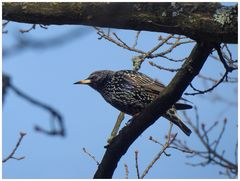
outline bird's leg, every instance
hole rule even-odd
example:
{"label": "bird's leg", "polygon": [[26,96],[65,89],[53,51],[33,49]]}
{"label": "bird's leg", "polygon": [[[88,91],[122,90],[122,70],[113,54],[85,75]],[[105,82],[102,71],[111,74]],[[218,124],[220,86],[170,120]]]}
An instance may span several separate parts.
{"label": "bird's leg", "polygon": [[108,143],[109,144],[110,144],[112,140],[117,134],[121,124],[124,118],[124,114],[125,113],[121,112],[120,113],[115,124],[110,136],[107,141]]}

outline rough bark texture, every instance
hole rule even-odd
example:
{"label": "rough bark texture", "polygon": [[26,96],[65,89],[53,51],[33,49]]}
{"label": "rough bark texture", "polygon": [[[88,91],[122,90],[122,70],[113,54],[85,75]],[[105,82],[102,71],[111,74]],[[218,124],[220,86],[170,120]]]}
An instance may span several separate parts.
{"label": "rough bark texture", "polygon": [[126,29],[151,31],[185,35],[197,41],[205,41],[229,43],[237,43],[237,6],[233,7],[226,7],[222,6],[218,3],[135,3],[94,3],[70,2],[61,3],[57,2],[41,3],[31,3],[5,2],[3,5],[3,19],[13,21],[36,24],[42,24],[46,25],[55,24],[61,25],[66,24],[74,24],[95,26],[115,28]]}
{"label": "rough bark texture", "polygon": [[184,91],[199,72],[203,66],[213,47],[211,44],[205,43],[198,43],[194,48],[191,53],[191,54],[187,60],[183,65],[181,70],[177,73],[173,79],[156,101],[155,101],[149,106],[138,116],[132,118],[131,123],[123,128],[119,133],[113,140],[113,142],[109,145],[101,162],[93,178],[112,178],[112,176],[119,160],[126,152],[132,143],[150,126],[167,110],[178,100],[180,99]]}
{"label": "rough bark texture", "polygon": [[46,3],[25,3],[5,2],[3,5],[3,19],[13,21],[36,24],[45,24],[43,25],[56,24],[60,25],[67,24],[74,24],[95,26],[115,28],[161,32],[184,35],[190,37],[198,42],[189,57],[183,65],[182,69],[177,73],[171,82],[162,93],[160,97],[150,105],[139,115],[133,118],[130,124],[123,128],[108,147],[101,162],[93,178],[111,178],[118,163],[121,158],[126,152],[132,143],[168,109],[181,97],[184,91],[201,69],[210,53],[213,48],[213,43],[237,43],[237,7],[224,7],[217,3],[79,3],[60,3],[56,2]]}

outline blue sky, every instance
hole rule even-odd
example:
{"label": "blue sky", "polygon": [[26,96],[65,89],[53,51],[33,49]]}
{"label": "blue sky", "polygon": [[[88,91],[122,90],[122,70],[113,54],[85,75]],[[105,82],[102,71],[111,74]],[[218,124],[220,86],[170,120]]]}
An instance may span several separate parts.
{"label": "blue sky", "polygon": [[[50,114],[18,97],[11,91],[9,91],[3,108],[3,158],[7,155],[15,145],[21,130],[27,134],[15,156],[27,156],[23,161],[10,160],[3,165],[3,178],[92,178],[97,166],[82,150],[83,146],[100,161],[105,151],[104,146],[119,112],[104,101],[100,95],[88,86],[78,86],[73,83],[88,76],[92,71],[105,69],[114,70],[132,69],[132,57],[137,55],[102,39],[98,40],[98,36],[93,28],[82,26],[49,26],[47,30],[38,27],[30,32],[23,34],[19,33],[19,29],[29,28],[31,25],[10,22],[7,28],[9,34],[3,34],[3,48],[13,47],[18,37],[27,37],[39,40],[48,40],[53,37],[78,29],[82,32],[82,36],[78,36],[63,45],[41,49],[27,49],[23,51],[4,58],[3,65],[3,71],[11,76],[13,84],[28,94],[58,110],[64,117],[67,134],[65,138],[57,137],[51,137],[35,132],[33,128],[36,124],[49,129]],[[201,121],[209,125],[217,119],[222,120],[225,116],[228,120],[227,130],[223,137],[221,147],[226,150],[225,155],[229,160],[233,160],[233,147],[237,140],[237,109],[217,101],[210,101],[210,96],[215,92],[202,96],[184,96],[190,100],[198,107]],[[184,162],[198,162],[198,159],[191,160],[186,158],[186,154],[169,148],[170,157],[163,156],[145,178],[226,178],[217,173],[222,169],[216,166],[198,167],[190,167]],[[147,139],[150,135],[163,142],[168,129],[168,121],[161,117],[156,123],[144,132],[130,148],[120,161],[113,178],[124,178],[124,162],[129,166],[129,178],[136,178],[134,159],[134,151],[139,150],[140,171],[142,172],[155,155],[161,148]],[[140,71],[167,84],[175,74],[159,70],[149,65],[147,60],[142,66]],[[139,49],[148,50],[156,44],[159,33],[142,32],[138,44]],[[225,83],[219,86],[215,91],[228,100],[237,102],[237,94],[232,90],[237,89],[237,85]],[[223,71],[222,65],[213,60],[209,59],[201,72],[218,79]],[[194,147],[200,147],[196,135],[186,136],[174,126],[174,132],[178,132],[178,138],[186,141]],[[111,29],[127,42],[133,43],[136,31],[119,30]],[[188,45],[174,52],[171,56],[182,57],[190,53],[192,45]],[[175,66],[167,60],[157,59],[152,61],[166,67]],[[237,58],[237,46],[231,46],[233,56]],[[202,87],[201,81],[194,80],[194,84],[198,87]],[[194,110],[188,110],[189,115],[194,115]],[[130,117],[126,115],[125,122]],[[216,137],[216,132],[211,135]],[[237,73],[233,73],[236,78]],[[189,87],[186,92],[190,92]]]}

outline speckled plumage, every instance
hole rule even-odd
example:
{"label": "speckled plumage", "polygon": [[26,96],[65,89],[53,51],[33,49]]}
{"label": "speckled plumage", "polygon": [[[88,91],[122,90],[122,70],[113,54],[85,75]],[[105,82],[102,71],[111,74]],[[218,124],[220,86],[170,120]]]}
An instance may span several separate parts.
{"label": "speckled plumage", "polygon": [[[102,95],[104,99],[114,107],[123,112],[132,116],[140,112],[149,104],[158,97],[161,92],[165,87],[163,84],[158,81],[154,80],[142,73],[136,71],[130,70],[124,70],[113,72],[115,71],[102,70],[104,71],[97,71],[92,73],[86,80],[91,82],[88,83],[92,88],[96,90]],[[176,103],[173,107],[166,112],[163,116],[164,117],[178,126],[185,134],[189,136],[191,134],[191,130],[185,126],[177,114],[176,109],[188,109],[192,107],[186,104]],[[84,83],[80,81],[76,83]]]}

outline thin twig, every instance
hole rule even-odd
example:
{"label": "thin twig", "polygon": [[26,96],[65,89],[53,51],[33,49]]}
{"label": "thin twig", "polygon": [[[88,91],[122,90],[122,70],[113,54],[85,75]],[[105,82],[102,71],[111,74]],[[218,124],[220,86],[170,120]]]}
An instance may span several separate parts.
{"label": "thin twig", "polygon": [[[138,56],[141,61],[139,61],[140,63],[138,64],[140,64],[147,58],[154,58],[161,57],[167,59],[171,61],[177,62],[181,62],[185,60],[186,58],[181,59],[177,60],[167,57],[166,55],[170,53],[178,46],[185,44],[194,42],[195,41],[191,40],[180,42],[181,38],[182,40],[181,36],[176,37],[176,36],[170,34],[165,38],[160,37],[161,42],[160,42],[150,50],[146,52],[138,49],[136,49],[136,42],[138,38],[139,34],[137,33],[133,46],[131,47],[124,42],[116,33],[113,33],[113,34],[116,39],[117,40],[113,39],[110,35],[104,33],[100,28],[96,27],[93,27],[97,30],[97,34],[100,35],[100,39],[104,38],[105,39],[117,45],[118,46],[133,52],[139,53],[140,55]],[[169,48],[162,52],[154,54],[153,53],[157,50],[164,45],[165,44],[171,45],[170,48]],[[175,41],[176,42],[170,43],[168,43],[169,40],[174,37]]]}
{"label": "thin twig", "polygon": [[215,48],[218,54],[218,56],[224,67],[225,68],[225,72],[221,79],[219,81],[218,80],[216,84],[209,88],[205,90],[200,90],[196,88],[191,84],[190,85],[191,88],[195,91],[197,92],[191,93],[185,93],[185,95],[191,95],[204,94],[213,90],[214,89],[223,82],[224,82],[224,79],[227,83],[228,79],[228,73],[230,73],[234,70],[237,70],[237,67],[232,66],[234,65],[229,66],[224,58],[221,50],[220,45],[216,45]]}
{"label": "thin twig", "polygon": [[221,45],[217,45],[215,48],[217,51],[218,55],[220,59],[220,60],[224,66],[224,67],[226,70],[226,72],[232,72],[232,71],[237,69],[237,67],[231,67],[233,66],[230,67],[227,63],[223,56],[220,46]]}
{"label": "thin twig", "polygon": [[193,43],[195,41],[192,41],[180,42],[178,38],[176,41],[171,47],[160,53],[155,54],[154,57],[160,57],[167,54],[171,53],[175,48],[183,44],[189,43]]}
{"label": "thin twig", "polygon": [[152,167],[161,156],[162,154],[169,146],[175,139],[177,135],[177,134],[178,133],[174,134],[172,139],[171,140],[166,142],[166,143],[162,149],[154,158],[144,171],[140,178],[143,179],[147,174]]}
{"label": "thin twig", "polygon": [[205,129],[206,125],[203,123],[202,122],[201,128],[203,132],[203,133],[202,137],[201,135],[202,139],[205,139],[206,143],[206,145],[210,145],[209,140],[208,134],[206,128]]}
{"label": "thin twig", "polygon": [[218,80],[211,78],[213,77],[208,77],[204,75],[200,74],[196,75],[200,78],[204,79],[205,80],[211,81],[215,83],[219,82],[218,81]]}
{"label": "thin twig", "polygon": [[84,153],[86,153],[89,157],[93,159],[98,166],[100,164],[99,161],[96,160],[95,156],[94,156],[86,150],[87,149],[83,147],[82,150],[83,148]]}
{"label": "thin twig", "polygon": [[119,38],[115,32],[111,33],[116,37],[116,39],[120,42],[126,47],[128,48],[126,49],[132,49],[123,41],[122,41],[120,37]]}
{"label": "thin twig", "polygon": [[[211,133],[211,129],[212,130],[218,125],[218,121],[216,121],[211,125],[213,126],[211,126],[207,129],[205,134],[209,134],[210,131]],[[204,136],[204,135],[203,134],[203,136]]]}
{"label": "thin twig", "polygon": [[227,120],[227,118],[224,118],[222,130],[221,130],[219,135],[218,138],[217,138],[215,143],[216,143],[214,148],[212,149],[216,151],[217,148],[223,135],[223,134],[225,131]]}
{"label": "thin twig", "polygon": [[148,62],[150,65],[155,67],[161,70],[164,70],[172,72],[176,72],[182,69],[180,68],[176,69],[170,68],[166,68],[156,64],[150,61],[151,62]]}
{"label": "thin twig", "polygon": [[97,30],[97,34],[101,37],[99,38],[103,38],[123,48],[128,50],[136,52],[142,54],[146,53],[142,51],[135,48],[133,49],[128,46],[123,45],[127,43],[124,43],[124,44],[120,42],[115,40],[112,38],[111,37],[111,36],[106,35],[100,28],[96,27],[93,27]]}
{"label": "thin twig", "polygon": [[156,162],[161,156],[165,151],[172,143],[175,139],[177,135],[177,133],[173,135],[172,140],[171,137],[171,133],[173,124],[171,121],[170,124],[168,134],[167,139],[162,149],[161,150],[154,158],[147,167],[144,171],[140,178],[142,179],[146,176],[149,171],[153,166]]}
{"label": "thin twig", "polygon": [[19,157],[15,157],[14,155],[17,150],[19,147],[23,139],[23,137],[27,134],[23,132],[18,133],[20,134],[20,137],[16,145],[10,154],[4,159],[1,161],[4,163],[10,159],[21,160],[25,158],[25,156]]}
{"label": "thin twig", "polygon": [[47,25],[45,25],[39,24],[40,27],[44,29],[48,29]]}
{"label": "thin twig", "polygon": [[124,119],[124,115],[126,115],[122,112],[120,112],[118,116],[117,120],[114,126],[110,136],[107,141],[108,143],[109,145],[113,139],[117,134],[121,125],[121,124]]}
{"label": "thin twig", "polygon": [[235,164],[238,165],[238,142],[237,140],[235,147]]}
{"label": "thin twig", "polygon": [[171,144],[176,146],[169,146],[169,148],[171,148],[181,151],[185,153],[189,153],[193,155],[194,153],[194,151],[189,148],[188,147],[186,144],[186,142],[182,142],[181,140],[175,139],[175,141]]}
{"label": "thin twig", "polygon": [[224,80],[227,76],[228,72],[226,71],[224,75],[222,77],[216,84],[209,88],[205,90],[200,90],[196,88],[191,84],[190,83],[190,87],[195,91],[196,91],[198,92],[190,93],[183,93],[186,95],[192,95],[193,96],[199,94],[204,94],[213,90],[224,81]]}
{"label": "thin twig", "polygon": [[125,179],[129,179],[128,178],[129,173],[128,166],[127,164],[124,164],[125,172]]}
{"label": "thin twig", "polygon": [[135,150],[135,164],[137,176],[138,179],[140,179],[139,169],[138,158],[138,152],[139,151]]}
{"label": "thin twig", "polygon": [[173,146],[169,146],[169,148],[172,148],[180,151],[184,153],[188,153],[191,154],[195,152],[192,150],[184,149],[179,147]]}
{"label": "thin twig", "polygon": [[[34,29],[36,29],[37,24],[33,24],[29,29],[20,29],[19,31],[22,33],[27,33]],[[47,29],[49,28],[45,25],[39,24],[39,26],[43,29]]]}
{"label": "thin twig", "polygon": [[7,32],[8,34],[8,30],[4,30],[7,25],[10,21],[4,21],[2,24],[2,33],[6,34]]}
{"label": "thin twig", "polygon": [[232,54],[228,47],[228,46],[225,42],[224,46],[225,46],[227,51],[229,55],[229,59],[233,61]]}
{"label": "thin twig", "polygon": [[[204,159],[205,160],[198,163],[187,163],[188,165],[195,166],[206,166],[211,163],[212,164],[221,166],[221,167],[226,169],[226,173],[227,172],[231,175],[237,175],[238,169],[238,165],[226,159],[223,154],[226,152],[224,150],[220,153],[217,152],[217,147],[215,146],[219,144],[225,129],[227,121],[225,120],[224,119],[224,124],[217,139],[210,144],[209,132],[214,128],[216,128],[215,123],[208,129],[205,129],[206,126],[202,124],[202,126],[201,130],[196,126],[195,126],[191,120],[187,115],[185,111],[183,111],[183,115],[184,115],[187,122],[193,129],[200,141],[203,145],[206,150],[207,151],[192,150],[193,154],[186,157],[192,157],[190,158],[197,156]],[[184,147],[190,150],[191,150],[185,143],[182,147],[180,140],[176,140],[173,144],[174,145],[181,148]],[[195,109],[195,114],[197,114],[197,109]]]}
{"label": "thin twig", "polygon": [[167,138],[167,144],[169,144],[171,137],[171,135],[173,124],[172,122],[169,122],[170,124]]}
{"label": "thin twig", "polygon": [[36,28],[36,24],[34,24],[28,29],[20,29],[19,31],[22,33],[27,33]]}
{"label": "thin twig", "polygon": [[161,57],[166,59],[172,62],[181,62],[185,61],[188,57],[185,57],[181,59],[174,59],[169,57],[165,55],[160,55],[157,57]]}
{"label": "thin twig", "polygon": [[149,57],[153,57],[150,55],[161,47],[169,40],[175,35],[171,34],[166,37],[167,38],[161,39],[163,40],[154,47],[146,53],[146,57],[151,56]]}
{"label": "thin twig", "polygon": [[[203,79],[204,80],[210,81],[214,83],[217,83],[218,81],[218,80],[211,77],[207,77],[207,76],[200,74],[199,73],[198,77]],[[228,81],[225,80],[222,82],[227,83],[237,83],[238,81],[238,79],[234,77],[228,77]]]}
{"label": "thin twig", "polygon": [[137,45],[138,39],[141,32],[142,31],[137,31],[134,43],[132,47],[133,48],[135,48]]}
{"label": "thin twig", "polygon": [[147,57],[148,58],[153,58],[153,54],[152,56],[153,52],[154,52],[164,45],[173,35],[169,35],[169,36],[163,39],[164,38],[160,39],[163,40],[159,43],[157,45],[147,52],[138,56],[135,56],[133,59],[133,69],[137,71],[140,69],[141,65]]}
{"label": "thin twig", "polygon": [[[158,144],[162,146],[163,148],[164,146],[164,145],[155,139],[151,136],[149,138],[150,141],[154,141],[153,142]],[[169,154],[164,151],[164,153],[166,156],[170,156],[170,154]]]}
{"label": "thin twig", "polygon": [[165,146],[157,140],[155,139],[151,136],[149,138],[150,141],[154,141],[153,142],[162,146]]}
{"label": "thin twig", "polygon": [[199,115],[198,111],[197,106],[194,106],[195,115],[196,125],[196,129],[200,130],[199,129]]}

